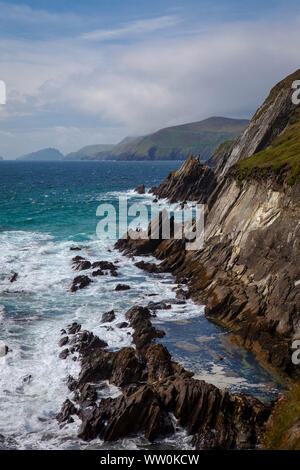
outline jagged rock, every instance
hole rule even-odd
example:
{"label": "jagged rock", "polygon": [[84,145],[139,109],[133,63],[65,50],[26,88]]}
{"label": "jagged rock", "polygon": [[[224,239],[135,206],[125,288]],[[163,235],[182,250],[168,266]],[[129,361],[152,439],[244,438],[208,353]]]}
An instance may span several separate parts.
{"label": "jagged rock", "polygon": [[97,400],[98,394],[95,386],[87,383],[77,388],[79,389],[77,390],[76,391],[75,396],[75,400],[77,404],[84,408],[94,406]]}
{"label": "jagged rock", "polygon": [[168,212],[164,209],[156,218],[151,221],[146,231],[136,232],[131,230],[115,243],[115,248],[118,249],[128,255],[143,255],[152,254],[164,238],[163,237],[163,229],[167,227],[170,229],[168,231],[171,238],[174,234],[174,217],[169,218]]}
{"label": "jagged rock", "polygon": [[[85,440],[98,438],[110,441],[141,432],[151,441],[175,431],[170,416],[171,412],[178,420],[180,425],[187,429],[188,434],[194,435],[194,441],[197,448],[213,449],[254,448],[258,441],[264,425],[270,414],[270,408],[253,398],[243,394],[232,395],[204,382],[192,378],[193,374],[184,370],[182,366],[171,361],[171,357],[166,347],[152,342],[157,337],[150,321],[151,315],[149,309],[139,306],[134,306],[125,314],[136,335],[146,334],[149,329],[153,332],[143,343],[141,349],[137,343],[137,350],[126,347],[117,352],[108,351],[96,343],[93,347],[79,347],[81,370],[78,381],[68,376],[67,383],[69,388],[74,394],[74,399],[79,409],[78,411],[70,401],[66,401],[57,419],[62,423],[71,421],[73,414],[77,414],[82,422],[78,436]],[[118,398],[104,398],[97,404],[97,390],[103,386],[103,379],[121,388]],[[74,339],[79,345],[84,338],[94,338],[90,331],[75,334]]]}
{"label": "jagged rock", "polygon": [[174,374],[174,369],[171,362],[171,357],[166,347],[160,344],[151,344],[148,348],[146,354],[147,368],[148,374],[147,379],[149,383],[156,382],[170,376]]}
{"label": "jagged rock", "polygon": [[160,436],[164,436],[173,432],[174,428],[168,414],[162,409],[155,393],[150,386],[145,385],[127,397],[123,395],[114,399],[110,398],[102,400],[99,406],[92,409],[92,411],[86,412],[81,415],[83,422],[78,436],[86,440],[90,440],[98,436],[102,439],[109,441],[124,437],[129,434],[144,432],[146,438],[151,441]]}
{"label": "jagged rock", "polygon": [[91,332],[84,330],[84,331],[77,333],[73,340],[72,340],[71,344],[73,344],[74,350],[75,351],[79,352],[81,354],[87,354],[94,350],[101,349],[107,347],[107,343]]}
{"label": "jagged rock", "polygon": [[135,187],[135,192],[139,194],[145,194],[145,186],[142,184],[140,185],[136,188]]}
{"label": "jagged rock", "polygon": [[70,247],[70,250],[73,251],[81,251],[81,248],[79,247]]}
{"label": "jagged rock", "polygon": [[130,286],[122,284],[118,284],[115,289],[116,291],[120,291],[129,290],[130,288]]}
{"label": "jagged rock", "polygon": [[102,276],[104,275],[104,272],[100,269],[93,271],[92,274],[93,277]]}
{"label": "jagged rock", "polygon": [[11,284],[12,283],[16,281],[18,277],[18,273],[13,273],[12,277],[10,279]]}
{"label": "jagged rock", "polygon": [[82,276],[76,276],[78,277],[74,278],[71,288],[71,292],[75,292],[79,289],[82,289],[88,286],[92,281],[89,277],[85,275],[80,275]]}
{"label": "jagged rock", "polygon": [[73,269],[78,270],[78,271],[90,269],[92,265],[89,261],[84,258],[80,256],[77,256],[72,259],[72,261]]}
{"label": "jagged rock", "polygon": [[170,304],[167,304],[167,303],[163,301],[157,302],[152,302],[152,301],[148,303],[147,308],[149,308],[151,310],[167,310],[172,308]]}
{"label": "jagged rock", "polygon": [[109,271],[111,275],[112,276],[117,277],[118,275],[117,271],[118,267],[113,264],[112,262],[104,261],[97,261],[92,263],[92,268],[94,269],[99,268],[95,273],[97,272],[98,274],[96,275],[103,275],[99,273],[101,272],[105,273]]}
{"label": "jagged rock", "polygon": [[130,325],[134,330],[133,337],[133,341],[136,346],[137,350],[145,354],[147,348],[155,338],[160,337],[161,333],[153,327],[150,320],[151,316],[151,313],[149,309],[141,306],[135,306],[128,310],[125,316],[129,321]]}
{"label": "jagged rock", "polygon": [[70,391],[74,391],[77,387],[78,389],[78,383],[72,376],[68,376],[67,381],[66,380],[67,384],[67,385]]}
{"label": "jagged rock", "polygon": [[142,362],[137,358],[136,351],[132,348],[122,348],[116,355],[113,362],[113,367],[111,376],[110,380],[113,384],[118,386],[123,387],[130,384],[138,382],[142,379],[143,373],[144,368]]}
{"label": "jagged rock", "polygon": [[115,318],[115,314],[114,310],[111,310],[111,311],[104,313],[102,316],[101,322],[105,323],[106,322],[112,322]]}
{"label": "jagged rock", "polygon": [[198,157],[194,158],[192,154],[177,171],[171,171],[168,176],[158,188],[153,189],[153,194],[160,198],[166,198],[173,203],[179,201],[197,200],[199,202],[205,204],[208,198],[215,188],[217,183],[214,173],[208,166],[201,163]]}
{"label": "jagged rock", "polygon": [[76,415],[77,413],[77,411],[75,407],[72,402],[68,399],[64,402],[64,403],[60,412],[56,417],[59,423],[65,423],[63,422],[70,423],[74,421],[72,417],[72,415]]}
{"label": "jagged rock", "polygon": [[64,349],[59,355],[59,358],[64,360],[69,356],[70,352],[68,348]]}
{"label": "jagged rock", "polygon": [[[76,322],[75,321],[72,325],[68,326],[68,330],[67,328],[68,334],[72,335],[78,333],[81,329],[81,325]],[[63,331],[65,331],[64,329]]]}
{"label": "jagged rock", "polygon": [[69,338],[66,336],[67,337],[63,337],[59,342],[59,346],[62,347],[68,343],[69,342]]}
{"label": "jagged rock", "polygon": [[140,261],[135,263],[135,266],[150,273],[158,273],[159,271],[158,267],[156,264],[143,261]]}

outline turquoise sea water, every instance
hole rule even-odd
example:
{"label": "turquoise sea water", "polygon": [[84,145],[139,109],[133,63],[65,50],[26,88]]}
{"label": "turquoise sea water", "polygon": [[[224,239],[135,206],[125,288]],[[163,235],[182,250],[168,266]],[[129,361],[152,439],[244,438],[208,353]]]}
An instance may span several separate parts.
{"label": "turquoise sea water", "polygon": [[[78,162],[54,163],[0,162],[0,337],[12,351],[0,363],[0,433],[9,438],[3,445],[7,448],[97,448],[110,446],[99,442],[83,443],[77,439],[78,421],[60,430],[54,417],[68,394],[65,378],[70,374],[77,376],[79,369],[75,361],[58,359],[60,330],[73,321],[81,323],[84,329],[90,329],[108,342],[110,348],[115,349],[131,344],[130,329],[120,330],[114,326],[123,319],[127,309],[138,303],[145,305],[150,301],[174,298],[174,280],[170,274],[150,275],[136,268],[133,261],[113,250],[113,241],[99,239],[95,233],[99,219],[96,215],[97,206],[103,202],[118,206],[118,197],[128,196],[129,204],[142,201],[149,207],[154,206],[150,195],[140,196],[131,191],[142,182],[149,188],[160,183],[170,170],[180,166],[180,162]],[[263,369],[252,355],[230,343],[227,332],[208,322],[203,315],[203,307],[189,301],[184,305],[173,305],[171,310],[158,311],[156,321],[167,333],[163,340],[174,357],[199,377],[233,392],[241,391],[250,393],[266,401],[278,392],[278,385],[273,377]],[[85,289],[72,294],[69,289],[75,274],[70,260],[77,254],[69,247],[82,246],[81,255],[92,261],[109,260],[119,264],[119,277],[101,276]],[[182,448],[191,445],[183,430],[179,430],[174,438],[158,443],[162,447]],[[111,444],[114,448],[132,448],[150,445],[139,436]],[[117,319],[110,325],[100,323],[102,314],[114,308]],[[99,394],[99,398],[120,393],[116,387],[110,386]],[[116,293],[114,289],[117,283],[129,283],[131,290]],[[17,281],[12,284],[9,280],[14,272],[18,273]],[[31,379],[23,381],[29,374]]]}

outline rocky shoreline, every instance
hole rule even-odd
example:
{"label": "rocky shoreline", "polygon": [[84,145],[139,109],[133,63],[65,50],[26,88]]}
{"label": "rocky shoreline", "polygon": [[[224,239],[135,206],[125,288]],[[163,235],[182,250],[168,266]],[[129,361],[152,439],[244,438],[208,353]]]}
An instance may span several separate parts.
{"label": "rocky shoreline", "polygon": [[[258,445],[271,412],[271,407],[246,394],[231,394],[203,381],[194,379],[193,374],[172,360],[166,347],[155,341],[165,333],[154,328],[151,321],[153,314],[148,308],[137,305],[128,310],[125,317],[133,331],[133,347],[125,347],[116,352],[110,351],[105,342],[89,331],[81,331],[81,325],[74,323],[62,332],[61,348],[68,344],[70,356],[80,361],[80,373],[77,380],[69,376],[66,381],[73,398],[65,401],[57,418],[61,426],[74,421],[75,414],[81,421],[78,437],[87,441],[99,438],[105,441],[113,441],[124,437],[142,433],[150,442],[173,434],[178,426],[183,427],[189,435],[193,436],[193,444],[196,449],[252,449]],[[108,386],[107,382],[119,388],[119,395],[115,398],[102,398],[99,403],[98,396],[99,391]]]}
{"label": "rocky shoreline", "polygon": [[[132,240],[130,236],[119,241],[116,246],[126,254],[153,255],[161,261],[158,270],[174,273],[178,282],[187,284],[189,297],[204,306],[207,318],[230,330],[232,339],[253,352],[261,362],[281,375],[284,380],[300,380],[300,368],[292,362],[292,343],[300,338],[300,225],[300,185],[297,174],[299,168],[297,148],[299,113],[298,108],[292,102],[292,81],[300,78],[300,69],[275,86],[237,141],[217,151],[214,171],[192,156],[175,172],[171,172],[158,188],[153,188],[149,191],[156,197],[179,203],[192,200],[205,205],[205,242],[202,249],[195,251],[185,251],[185,240],[177,240],[174,236],[174,223],[171,219],[172,234],[169,240],[150,240],[151,231],[157,230],[158,221],[153,221],[148,228],[148,240]],[[265,163],[263,151],[269,152]],[[271,153],[274,146],[274,162]]]}

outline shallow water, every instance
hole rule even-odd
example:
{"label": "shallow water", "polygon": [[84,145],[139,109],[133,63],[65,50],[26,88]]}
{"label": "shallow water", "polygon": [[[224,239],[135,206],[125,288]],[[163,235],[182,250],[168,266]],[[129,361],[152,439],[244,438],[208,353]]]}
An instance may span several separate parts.
{"label": "shallow water", "polygon": [[[112,249],[112,240],[99,240],[95,233],[98,220],[95,210],[101,201],[110,202],[117,206],[117,197],[127,195],[131,202],[142,201],[152,205],[152,197],[135,195],[131,190],[143,181],[149,187],[158,183],[173,169],[179,166],[180,162],[131,162],[45,163],[1,162],[0,169],[0,337],[10,348],[9,354],[0,360],[0,433],[9,438],[3,447],[20,449],[59,448],[135,448],[139,447],[170,448],[190,448],[190,440],[181,429],[170,439],[151,445],[139,436],[109,444],[94,441],[88,444],[79,441],[76,436],[79,421],[60,429],[54,418],[68,394],[65,378],[70,374],[77,377],[79,365],[70,359],[63,361],[58,358],[60,330],[73,321],[81,322],[83,329],[89,329],[108,342],[110,348],[115,349],[131,344],[130,328],[120,330],[114,326],[125,319],[124,314],[133,305],[174,298],[174,280],[170,274],[152,275],[137,269],[132,261]],[[167,333],[162,342],[167,345],[174,358],[199,377],[231,391],[241,391],[251,393],[264,400],[268,400],[278,392],[279,385],[259,364],[251,354],[229,342],[227,332],[208,322],[204,317],[203,308],[189,301],[183,305],[172,305],[172,309],[158,311],[155,322]],[[92,261],[105,260],[116,262],[119,267],[119,277],[100,276],[86,289],[73,293],[68,290],[75,275],[70,261],[78,254]],[[102,313],[115,309],[116,318],[112,324],[101,324]],[[119,393],[118,388],[109,386],[99,394],[99,398]],[[132,290],[115,293],[114,289],[117,283],[127,283]],[[18,273],[17,282],[11,283],[9,279],[14,272]],[[70,251],[70,246],[82,246],[82,252]]]}

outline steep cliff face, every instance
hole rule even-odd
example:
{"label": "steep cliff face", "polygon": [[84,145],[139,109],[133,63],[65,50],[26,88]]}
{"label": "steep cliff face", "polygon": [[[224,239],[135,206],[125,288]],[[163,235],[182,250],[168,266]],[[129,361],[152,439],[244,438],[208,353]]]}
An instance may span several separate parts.
{"label": "steep cliff face", "polygon": [[300,69],[290,75],[276,85],[271,91],[269,95],[263,104],[258,110],[247,127],[224,158],[218,164],[215,171],[218,179],[222,178],[233,164],[241,160],[269,147],[272,143],[283,131],[287,129],[293,120],[293,115],[297,107],[292,102],[292,83],[296,80],[300,80]]}
{"label": "steep cliff face", "polygon": [[195,300],[206,305],[205,312],[209,318],[229,328],[235,335],[235,339],[254,352],[267,364],[293,377],[299,374],[299,367],[293,365],[291,360],[293,340],[300,338],[300,222],[300,186],[279,185],[272,179],[253,179],[240,186],[234,176],[228,176],[219,189],[218,196],[207,216],[205,228],[206,243],[201,251],[185,251],[183,242],[176,240],[162,241],[154,254],[163,261],[160,269],[172,271],[177,276],[179,281],[188,283],[190,296]]}
{"label": "steep cliff face", "polygon": [[[205,305],[206,316],[232,330],[232,338],[254,352],[265,363],[291,377],[300,377],[300,369],[291,361],[293,340],[300,339],[300,129],[300,112],[291,99],[293,81],[300,78],[300,70],[275,86],[244,132],[217,166],[215,174],[210,170],[209,177],[213,184],[207,184],[203,175],[206,170],[191,159],[160,186],[157,194],[162,197],[199,200],[206,203],[205,243],[203,249],[195,251],[186,251],[184,240],[157,240],[152,252],[163,261],[159,269],[173,272],[180,282],[188,283],[189,295],[195,300]],[[127,243],[128,250],[135,251],[135,243]],[[126,239],[118,248],[125,249]],[[139,253],[143,253],[143,246],[139,245]]]}

